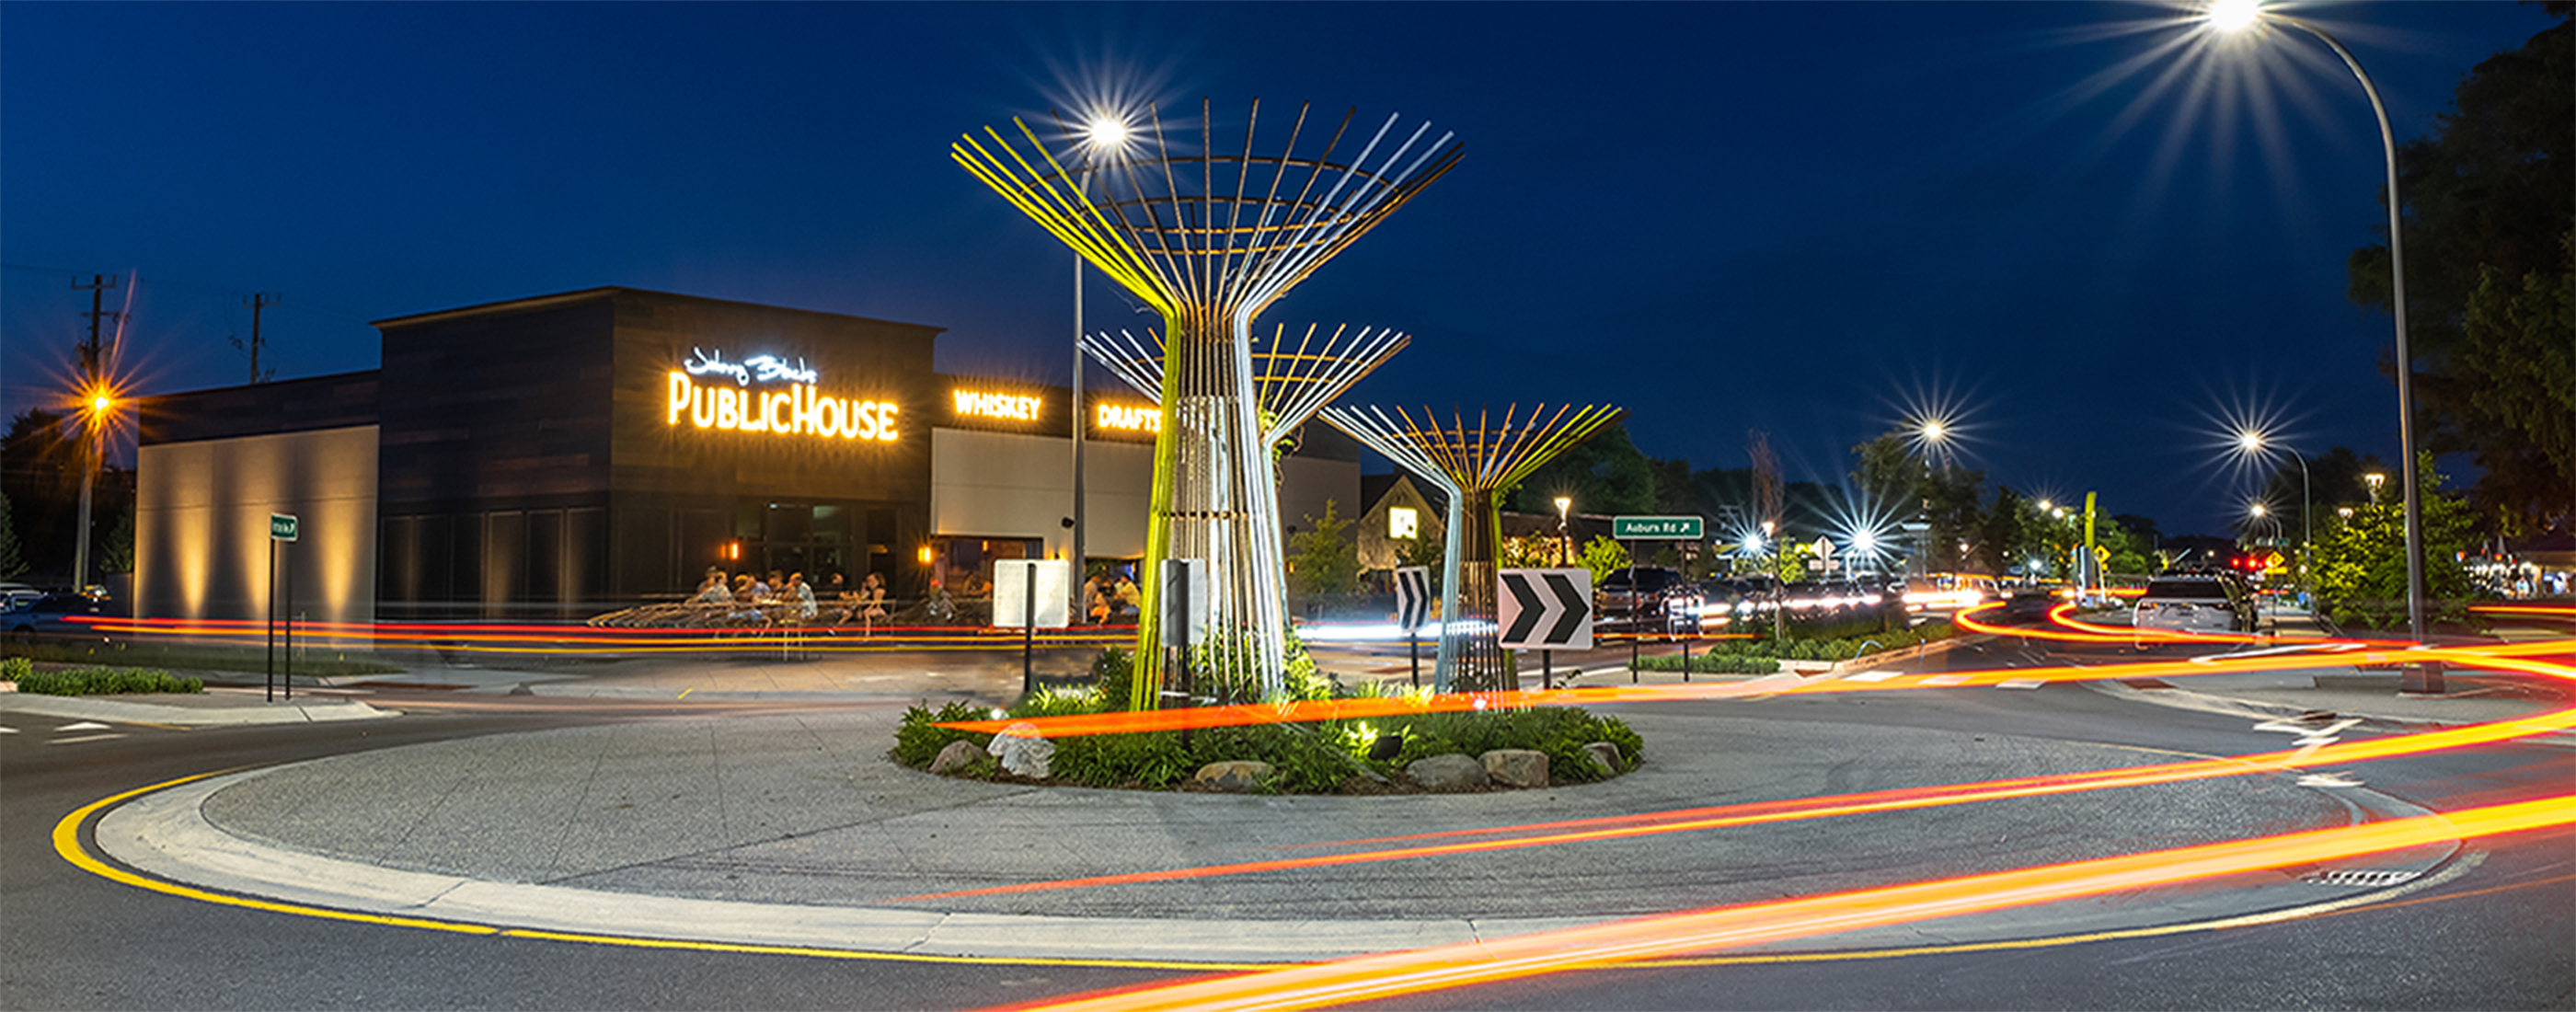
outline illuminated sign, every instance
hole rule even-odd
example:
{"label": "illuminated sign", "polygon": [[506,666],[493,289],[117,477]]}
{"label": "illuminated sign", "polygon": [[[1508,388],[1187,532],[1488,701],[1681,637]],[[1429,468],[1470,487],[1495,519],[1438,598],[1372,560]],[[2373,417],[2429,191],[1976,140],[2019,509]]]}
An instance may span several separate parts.
{"label": "illuminated sign", "polygon": [[1095,425],[1100,429],[1160,433],[1161,411],[1154,407],[1134,407],[1103,403],[1096,407]]}
{"label": "illuminated sign", "polygon": [[733,377],[739,386],[748,386],[756,382],[765,384],[781,382],[812,384],[819,382],[819,374],[800,359],[792,366],[776,356],[766,355],[754,356],[739,363],[723,361],[721,350],[712,357],[693,347],[694,359],[683,361],[683,367],[690,376],[723,375]]}
{"label": "illuminated sign", "polygon": [[[693,349],[693,356],[667,375],[666,423],[677,428],[684,419],[695,428],[892,442],[900,437],[896,422],[900,407],[889,402],[822,395],[816,388],[820,375],[800,360],[793,364],[775,356],[761,354],[736,363]],[[717,376],[734,381],[701,385],[692,377]],[[756,383],[768,388],[750,389]]]}
{"label": "illuminated sign", "polygon": [[1396,539],[1414,539],[1418,537],[1418,515],[1415,509],[1407,507],[1390,507],[1388,515],[1389,521],[1389,537]]}
{"label": "illuminated sign", "polygon": [[1032,421],[1037,419],[1042,405],[1042,398],[962,390],[953,390],[954,408],[956,415],[1011,420]]}

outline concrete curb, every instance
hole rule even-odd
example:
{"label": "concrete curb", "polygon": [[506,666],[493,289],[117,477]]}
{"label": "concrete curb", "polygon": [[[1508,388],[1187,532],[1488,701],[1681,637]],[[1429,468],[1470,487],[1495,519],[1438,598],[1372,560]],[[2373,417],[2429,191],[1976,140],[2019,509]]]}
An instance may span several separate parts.
{"label": "concrete curb", "polygon": [[24,713],[43,716],[117,722],[196,727],[283,724],[382,718],[398,715],[398,711],[378,709],[359,701],[342,699],[282,702],[256,701],[234,706],[200,707],[171,706],[92,697],[68,697],[18,693],[0,694],[0,713]]}

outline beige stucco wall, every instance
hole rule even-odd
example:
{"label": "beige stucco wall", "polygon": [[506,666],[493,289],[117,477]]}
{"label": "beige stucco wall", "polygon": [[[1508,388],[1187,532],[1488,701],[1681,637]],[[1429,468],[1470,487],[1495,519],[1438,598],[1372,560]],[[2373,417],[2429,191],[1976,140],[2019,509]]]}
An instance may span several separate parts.
{"label": "beige stucco wall", "polygon": [[369,426],[141,446],[138,452],[135,608],[140,617],[265,620],[268,607],[269,515],[294,514],[300,519],[299,541],[282,547],[281,564],[292,567],[293,610],[307,620],[369,623],[375,618],[378,461],[378,427]]}
{"label": "beige stucco wall", "polygon": [[[1060,524],[1071,508],[1070,442],[1062,438],[989,431],[939,428],[931,430],[933,468],[930,527],[933,535],[1044,538],[1046,554],[1056,556],[1068,547],[1070,533]],[[1151,444],[1097,440],[1085,443],[1085,554],[1094,558],[1130,558],[1144,555],[1152,478]],[[1358,508],[1359,464],[1288,456],[1279,463],[1282,485],[1279,501],[1285,524],[1304,526],[1306,515],[1322,516],[1326,499],[1335,500],[1340,517],[1349,518]]]}

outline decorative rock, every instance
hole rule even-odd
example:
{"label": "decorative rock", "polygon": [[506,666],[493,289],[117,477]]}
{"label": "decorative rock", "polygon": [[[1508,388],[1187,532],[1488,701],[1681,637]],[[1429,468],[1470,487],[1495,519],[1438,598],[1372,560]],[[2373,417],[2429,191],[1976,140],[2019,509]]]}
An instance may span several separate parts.
{"label": "decorative rock", "polygon": [[1268,763],[1257,761],[1220,761],[1210,763],[1200,769],[1193,778],[1194,784],[1214,790],[1232,792],[1243,792],[1257,789],[1263,780],[1272,775],[1273,767]]}
{"label": "decorative rock", "polygon": [[1483,770],[1495,782],[1513,788],[1543,788],[1549,785],[1549,758],[1545,753],[1532,750],[1518,749],[1494,749],[1479,756]]}
{"label": "decorative rock", "polygon": [[1006,772],[1034,779],[1044,779],[1050,776],[1050,763],[1056,747],[1040,734],[1034,724],[1019,722],[1008,726],[993,739],[992,751]]}
{"label": "decorative rock", "polygon": [[1489,786],[1490,782],[1485,767],[1478,760],[1456,754],[1444,754],[1415,761],[1407,766],[1406,772],[1415,782],[1431,791],[1464,791],[1481,789]]}
{"label": "decorative rock", "polygon": [[1594,742],[1585,745],[1583,749],[1597,767],[1605,776],[1618,774],[1624,760],[1617,745],[1607,742]]}
{"label": "decorative rock", "polygon": [[929,767],[929,772],[936,774],[946,774],[963,770],[990,757],[982,748],[969,741],[960,740],[952,742],[945,746]]}

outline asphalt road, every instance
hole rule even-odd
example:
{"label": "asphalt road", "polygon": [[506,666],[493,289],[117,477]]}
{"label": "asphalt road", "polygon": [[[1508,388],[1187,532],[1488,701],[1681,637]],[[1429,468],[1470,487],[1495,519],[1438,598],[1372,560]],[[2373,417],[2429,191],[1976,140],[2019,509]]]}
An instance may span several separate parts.
{"label": "asphalt road", "polygon": [[[211,904],[134,889],[85,873],[56,856],[48,834],[66,814],[107,796],[185,775],[431,741],[613,721],[776,711],[777,707],[423,695],[442,704],[391,720],[186,731],[128,725],[61,733],[43,718],[9,717],[21,732],[0,739],[0,895],[11,955],[0,963],[0,1007],[30,1008],[962,1008],[1176,980],[1201,974],[1059,964],[842,959],[603,946],[342,923]],[[2576,996],[2576,834],[2555,832],[2476,841],[2453,860],[2464,872],[2392,902],[2271,925],[2123,940],[1897,957],[1683,964],[1586,971],[1483,987],[1409,995],[1388,1008],[2346,1008],[2571,1008]],[[2025,691],[1970,689],[1774,699],[1749,711],[1763,719],[1981,732],[2210,754],[2256,752],[2285,744],[2245,719],[2136,704],[2070,684]],[[2576,752],[2550,745],[2505,745],[2372,763],[2360,771],[2372,788],[2437,810],[2567,788],[2576,781]],[[2047,652],[2006,646],[1950,658],[1961,668],[2048,662]],[[1663,712],[1749,714],[1742,705],[1679,702]]]}

